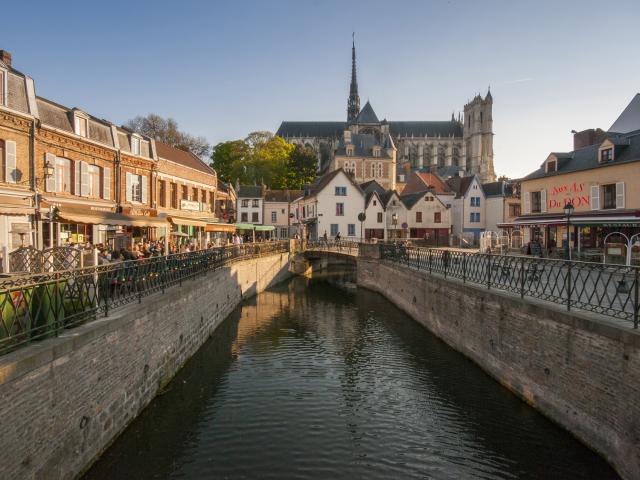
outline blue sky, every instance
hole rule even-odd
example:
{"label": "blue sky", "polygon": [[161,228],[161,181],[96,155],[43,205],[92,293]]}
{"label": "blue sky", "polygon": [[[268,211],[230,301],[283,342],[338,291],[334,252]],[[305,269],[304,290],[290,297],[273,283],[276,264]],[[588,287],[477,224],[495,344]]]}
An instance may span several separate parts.
{"label": "blue sky", "polygon": [[276,130],[282,120],[344,120],[349,81],[351,32],[355,30],[361,103],[369,99],[379,117],[394,120],[445,120],[478,92],[485,94],[490,84],[494,100],[494,148],[496,173],[517,177],[536,169],[549,152],[571,149],[571,131],[594,127],[608,128],[640,87],[640,66],[636,53],[640,2],[544,1],[340,1],[326,0],[205,2],[201,1],[112,2],[12,2],[2,8],[5,21],[0,32],[0,47],[12,52],[14,67],[35,78],[37,94],[121,124],[135,115],[153,112],[176,119],[182,129],[215,142],[244,137],[251,130]]}

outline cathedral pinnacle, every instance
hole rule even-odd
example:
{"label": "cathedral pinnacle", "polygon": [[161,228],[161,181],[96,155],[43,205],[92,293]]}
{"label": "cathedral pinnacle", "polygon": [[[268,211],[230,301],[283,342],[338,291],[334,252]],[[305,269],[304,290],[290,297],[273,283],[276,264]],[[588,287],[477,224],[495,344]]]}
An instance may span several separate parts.
{"label": "cathedral pinnacle", "polygon": [[348,101],[347,116],[347,122],[354,122],[360,111],[360,101],[358,93],[357,77],[356,72],[356,64],[355,41],[355,35],[353,32],[352,37],[352,68],[350,90]]}

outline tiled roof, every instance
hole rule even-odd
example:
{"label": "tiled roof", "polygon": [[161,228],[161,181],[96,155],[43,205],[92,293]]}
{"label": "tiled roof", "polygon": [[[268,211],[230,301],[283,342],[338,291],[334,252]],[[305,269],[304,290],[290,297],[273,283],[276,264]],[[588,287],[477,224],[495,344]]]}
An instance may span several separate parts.
{"label": "tiled roof", "polygon": [[447,184],[439,176],[432,173],[424,172],[414,172],[424,183],[428,187],[434,189],[435,193],[439,194],[450,193],[450,190]]}
{"label": "tiled roof", "polygon": [[215,172],[195,155],[189,151],[181,150],[159,141],[155,141],[158,156],[164,159],[169,160],[194,169],[211,175],[215,175]]}
{"label": "tiled roof", "polygon": [[293,190],[286,189],[282,190],[266,190],[264,194],[264,198],[266,202],[290,202],[302,196],[304,191],[300,190]]}

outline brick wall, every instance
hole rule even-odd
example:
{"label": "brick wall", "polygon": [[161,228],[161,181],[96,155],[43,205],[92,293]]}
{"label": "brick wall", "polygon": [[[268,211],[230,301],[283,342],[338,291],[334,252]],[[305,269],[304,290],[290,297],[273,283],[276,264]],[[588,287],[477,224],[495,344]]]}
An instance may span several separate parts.
{"label": "brick wall", "polygon": [[374,259],[358,259],[358,285],[379,292],[448,344],[474,361],[497,380],[528,403],[565,428],[602,455],[626,478],[640,478],[640,449],[638,445],[640,425],[640,334],[629,328],[623,329],[590,316],[575,314],[540,302],[522,301],[519,297],[463,284],[459,281],[426,275],[401,266],[381,263]]}
{"label": "brick wall", "polygon": [[279,254],[237,263],[167,290],[165,294],[156,294],[136,304],[116,310],[115,314],[69,331],[59,338],[44,341],[0,358],[0,429],[5,447],[0,452],[0,479],[67,479],[76,477],[84,471],[170,380],[244,297],[252,295],[288,276],[288,254]]}

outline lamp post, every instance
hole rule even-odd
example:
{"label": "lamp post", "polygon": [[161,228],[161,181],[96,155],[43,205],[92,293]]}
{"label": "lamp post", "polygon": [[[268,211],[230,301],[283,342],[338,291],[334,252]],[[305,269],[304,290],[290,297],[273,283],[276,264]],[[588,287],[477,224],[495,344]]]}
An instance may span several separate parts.
{"label": "lamp post", "polygon": [[570,219],[572,212],[573,214],[574,209],[573,205],[568,201],[563,208],[566,217],[567,241],[565,251],[565,255],[566,259],[570,260],[571,251],[570,250]]}
{"label": "lamp post", "polygon": [[361,235],[360,236],[360,240],[363,241],[363,223],[366,219],[366,214],[363,212],[362,212],[358,214],[358,220],[360,221],[361,227],[360,231]]}

